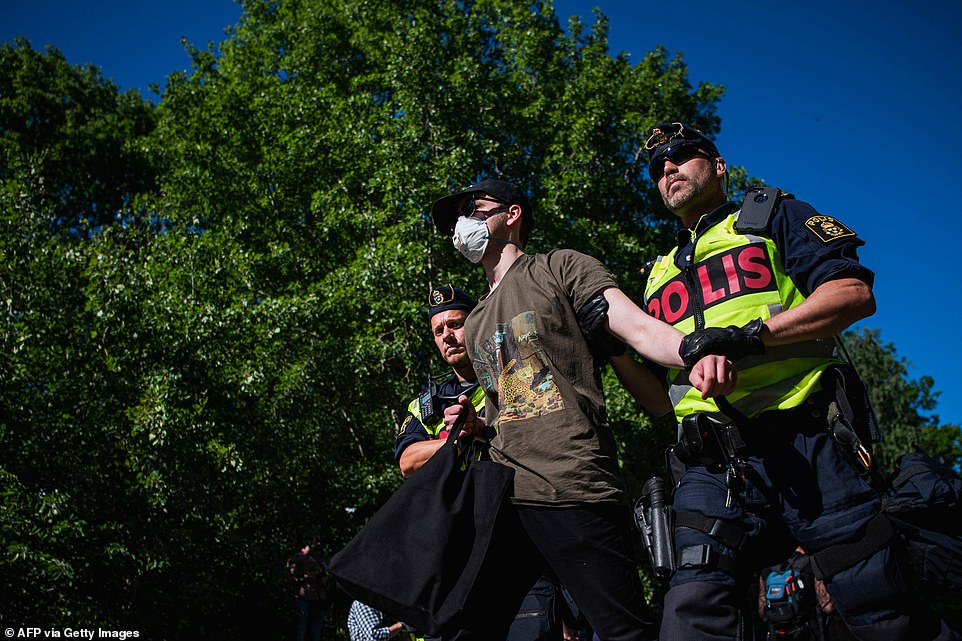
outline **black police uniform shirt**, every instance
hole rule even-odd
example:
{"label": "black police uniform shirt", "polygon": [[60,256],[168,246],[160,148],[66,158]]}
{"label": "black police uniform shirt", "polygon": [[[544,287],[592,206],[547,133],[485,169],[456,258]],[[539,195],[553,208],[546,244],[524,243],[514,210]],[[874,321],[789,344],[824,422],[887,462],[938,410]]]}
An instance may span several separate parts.
{"label": "black police uniform shirt", "polygon": [[[438,436],[434,436],[429,433],[421,422],[420,418],[407,411],[403,420],[396,440],[394,454],[395,463],[398,464],[404,450],[413,443],[439,438],[445,438],[448,432],[446,428],[442,428]],[[473,381],[462,383],[453,371],[450,376],[437,387],[437,396],[455,399],[464,392],[466,387],[473,385]],[[436,412],[438,417],[442,416],[444,409],[456,404],[456,400],[438,402]]]}
{"label": "black police uniform shirt", "polygon": [[[857,248],[865,244],[848,227],[833,217],[821,214],[806,202],[790,198],[783,198],[772,216],[769,236],[778,248],[783,268],[801,292],[807,297],[820,285],[829,281],[844,278],[857,278],[871,286],[874,281],[874,273],[859,263]],[[727,203],[702,217],[695,225],[696,237],[739,209],[735,203]],[[684,268],[690,259],[692,244],[692,232],[684,228],[678,235],[678,250],[674,260],[677,267]]]}

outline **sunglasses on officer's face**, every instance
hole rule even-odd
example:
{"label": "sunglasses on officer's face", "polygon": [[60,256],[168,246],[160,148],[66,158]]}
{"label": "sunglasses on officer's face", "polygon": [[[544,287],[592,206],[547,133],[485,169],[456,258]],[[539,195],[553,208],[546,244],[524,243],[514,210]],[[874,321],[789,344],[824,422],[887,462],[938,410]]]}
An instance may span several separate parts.
{"label": "sunglasses on officer's face", "polygon": [[[476,218],[480,220],[485,220],[495,214],[506,211],[508,205],[491,197],[481,194],[468,196],[460,205],[458,211],[459,217]],[[503,205],[490,210],[482,211],[478,211],[477,204],[478,200],[500,203]]]}
{"label": "sunglasses on officer's face", "polygon": [[702,150],[693,144],[683,144],[671,148],[664,152],[653,158],[649,166],[649,174],[653,182],[658,182],[664,174],[664,168],[666,161],[670,161],[676,165],[681,165],[695,158],[703,158],[711,160],[712,156]]}

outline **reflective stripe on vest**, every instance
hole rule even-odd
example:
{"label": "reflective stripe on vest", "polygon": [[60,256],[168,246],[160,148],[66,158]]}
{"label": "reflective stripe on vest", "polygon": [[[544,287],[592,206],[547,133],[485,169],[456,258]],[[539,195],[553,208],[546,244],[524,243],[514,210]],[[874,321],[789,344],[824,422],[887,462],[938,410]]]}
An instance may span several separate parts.
{"label": "reflective stripe on vest", "polygon": [[[680,270],[674,261],[677,249],[667,256],[659,258],[651,268],[645,291],[646,307],[650,315],[667,322],[686,334],[704,326],[741,326],[756,318],[767,319],[804,301],[805,297],[783,270],[780,253],[771,238],[737,233],[732,229],[737,218],[736,212],[699,234],[692,249],[694,253],[687,268]],[[738,378],[737,390],[726,398],[743,413],[751,417],[768,410],[793,408],[801,404],[810,393],[818,389],[818,379],[825,368],[838,361],[833,357],[834,341],[825,339],[767,348],[765,355],[742,358],[737,362]],[[678,420],[692,412],[719,412],[713,399],[701,399],[700,393],[692,387],[685,370],[670,370],[670,396]]]}
{"label": "reflective stripe on vest", "polygon": [[[420,421],[431,438],[438,438],[439,434],[444,428],[443,413],[438,413],[436,419],[428,423],[424,423],[421,419],[419,396],[409,403],[407,410]],[[480,413],[485,406],[485,393],[482,387],[478,384],[472,392],[469,398],[476,411]]]}

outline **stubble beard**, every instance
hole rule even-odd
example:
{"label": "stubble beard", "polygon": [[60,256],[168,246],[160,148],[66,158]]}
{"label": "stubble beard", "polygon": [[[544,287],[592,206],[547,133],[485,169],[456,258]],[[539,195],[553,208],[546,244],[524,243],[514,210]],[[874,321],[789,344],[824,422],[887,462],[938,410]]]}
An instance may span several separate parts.
{"label": "stubble beard", "polygon": [[669,190],[669,193],[663,195],[663,199],[668,209],[675,212],[682,208],[693,199],[697,191],[689,179],[683,179],[676,183],[680,186],[673,191]]}
{"label": "stubble beard", "polygon": [[667,208],[673,213],[684,220],[695,214],[701,215],[708,212],[699,210],[708,207],[708,202],[711,198],[711,176],[694,175],[679,179],[677,187],[673,190],[669,189],[667,194],[662,192],[663,200]]}
{"label": "stubble beard", "polygon": [[448,365],[455,369],[470,364],[470,359],[466,350],[459,353],[450,355],[445,354],[444,358]]}

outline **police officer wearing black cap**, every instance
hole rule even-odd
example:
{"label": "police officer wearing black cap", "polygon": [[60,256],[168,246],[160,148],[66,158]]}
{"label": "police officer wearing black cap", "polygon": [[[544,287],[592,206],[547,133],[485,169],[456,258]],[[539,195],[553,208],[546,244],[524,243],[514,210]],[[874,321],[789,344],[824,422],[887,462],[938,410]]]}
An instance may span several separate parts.
{"label": "police officer wearing black cap", "polygon": [[[476,304],[475,300],[462,289],[451,285],[442,285],[431,289],[428,300],[428,316],[434,340],[443,360],[452,368],[440,381],[431,380],[419,396],[410,402],[399,430],[395,446],[395,461],[399,466],[403,476],[407,477],[422,466],[443,444],[446,433],[442,413],[449,406],[457,403],[460,396],[466,395],[474,405],[479,415],[483,416],[484,394],[477,384],[475,374],[464,344],[463,331],[465,320]],[[481,427],[480,422],[472,427]]]}
{"label": "police officer wearing black cap", "polygon": [[[531,203],[518,186],[490,178],[436,201],[431,211],[434,222],[468,260],[483,265],[490,289],[465,322],[465,344],[486,397],[485,420],[494,434],[490,440],[490,458],[515,470],[511,505],[502,510],[488,556],[490,563],[482,571],[475,589],[483,596],[471,605],[469,626],[455,635],[457,639],[502,639],[527,587],[547,565],[564,584],[598,636],[606,641],[639,641],[656,638],[656,626],[649,615],[631,549],[630,514],[596,364],[609,332],[644,356],[667,365],[683,365],[677,351],[683,334],[649,317],[620,291],[609,271],[596,259],[568,249],[528,255],[523,251],[535,223]],[[728,360],[710,355],[692,367],[692,381],[709,394],[730,391],[733,373]],[[447,408],[444,421],[451,425],[462,410],[471,422],[475,413],[471,404]]]}
{"label": "police officer wearing black cap", "polygon": [[[734,392],[708,400],[690,386],[681,368],[670,371],[670,396],[681,428],[675,454],[686,464],[673,498],[676,566],[666,598],[660,639],[690,641],[746,638],[745,586],[756,570],[785,556],[799,544],[812,553],[818,577],[824,579],[838,611],[858,639],[914,640],[959,638],[913,600],[871,479],[870,416],[858,377],[835,357],[833,337],[853,323],[874,313],[873,274],[858,262],[857,249],[864,243],[842,222],[774,189],[750,190],[741,209],[725,197],[726,164],[713,142],[697,130],[677,121],[656,125],[647,143],[650,176],[668,209],[682,221],[677,247],[650,267],[645,293],[645,310],[687,334],[679,352],[687,365],[709,352],[731,356],[739,372]],[[845,545],[858,540],[872,540],[872,545]]]}

